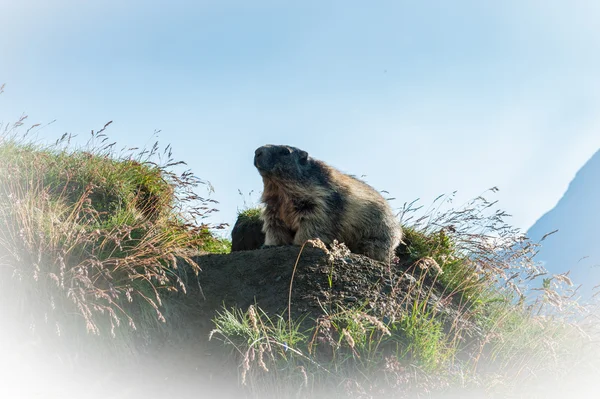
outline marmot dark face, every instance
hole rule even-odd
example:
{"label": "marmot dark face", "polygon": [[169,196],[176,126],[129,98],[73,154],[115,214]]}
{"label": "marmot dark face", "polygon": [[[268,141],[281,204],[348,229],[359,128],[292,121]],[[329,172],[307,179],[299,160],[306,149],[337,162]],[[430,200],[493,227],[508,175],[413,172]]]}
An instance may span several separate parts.
{"label": "marmot dark face", "polygon": [[275,177],[279,177],[296,180],[301,180],[305,173],[309,160],[308,153],[304,151],[294,147],[283,145],[266,145],[258,148],[255,152],[254,165],[262,176],[270,178]]}

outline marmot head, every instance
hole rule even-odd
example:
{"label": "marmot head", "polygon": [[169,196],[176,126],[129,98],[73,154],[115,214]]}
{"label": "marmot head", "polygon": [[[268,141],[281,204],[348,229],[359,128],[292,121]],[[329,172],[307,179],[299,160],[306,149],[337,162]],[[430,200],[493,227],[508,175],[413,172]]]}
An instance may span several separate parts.
{"label": "marmot head", "polygon": [[279,177],[287,179],[299,180],[303,178],[310,159],[307,152],[294,147],[283,145],[266,145],[258,148],[255,152],[254,165],[263,177]]}

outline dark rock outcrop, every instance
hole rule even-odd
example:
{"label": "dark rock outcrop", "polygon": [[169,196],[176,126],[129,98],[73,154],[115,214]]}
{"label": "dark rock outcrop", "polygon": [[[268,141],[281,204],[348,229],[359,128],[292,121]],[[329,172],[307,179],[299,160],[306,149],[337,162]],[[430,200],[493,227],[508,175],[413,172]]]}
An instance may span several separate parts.
{"label": "dark rock outcrop", "polygon": [[253,250],[261,248],[265,241],[265,235],[262,231],[263,223],[259,218],[251,218],[239,216],[232,231],[232,245],[231,250],[232,252],[241,251]]}
{"label": "dark rock outcrop", "polygon": [[[330,253],[307,245],[302,249],[297,246],[281,246],[252,251],[242,251],[229,254],[213,254],[201,256],[195,259],[202,270],[198,277],[203,296],[199,299],[202,316],[208,321],[223,305],[229,308],[235,306],[245,311],[251,305],[257,305],[270,316],[281,315],[287,318],[288,303],[294,320],[303,319],[306,327],[314,326],[315,320],[326,313],[344,308],[354,307],[383,320],[391,321],[400,317],[403,312],[409,312],[413,303],[428,303],[445,325],[470,324],[458,310],[460,304],[454,303],[454,299],[420,267],[407,260],[398,260],[389,264],[379,262],[365,256],[348,253]],[[473,336],[478,333],[473,325]],[[289,301],[291,284],[291,304]]]}

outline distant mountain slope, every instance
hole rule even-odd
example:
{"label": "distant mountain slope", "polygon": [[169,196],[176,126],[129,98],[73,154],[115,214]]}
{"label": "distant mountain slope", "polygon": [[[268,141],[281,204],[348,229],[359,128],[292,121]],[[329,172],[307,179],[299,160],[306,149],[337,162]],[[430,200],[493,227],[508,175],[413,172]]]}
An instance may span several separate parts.
{"label": "distant mountain slope", "polygon": [[545,262],[545,266],[548,271],[555,274],[571,270],[570,276],[575,284],[582,284],[581,293],[586,296],[590,295],[592,288],[600,283],[600,149],[577,173],[575,177],[571,182],[566,192],[555,207],[540,218],[528,231],[528,236],[534,240],[538,240],[551,231],[558,229],[559,231],[545,239],[537,259]]}

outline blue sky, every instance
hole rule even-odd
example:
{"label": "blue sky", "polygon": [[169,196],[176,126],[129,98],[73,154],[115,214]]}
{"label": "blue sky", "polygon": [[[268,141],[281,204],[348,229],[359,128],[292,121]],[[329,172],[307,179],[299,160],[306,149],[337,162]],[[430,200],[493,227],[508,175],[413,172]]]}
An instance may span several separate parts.
{"label": "blue sky", "polygon": [[426,205],[438,195],[458,190],[458,202],[474,197],[490,187],[498,185],[500,205],[510,213],[516,226],[526,229],[557,202],[578,169],[600,146],[600,3],[594,1],[381,1],[377,2],[305,1],[301,2],[265,1],[14,1],[0,0],[0,81],[8,85],[0,100],[0,122],[12,122],[25,112],[31,123],[57,121],[37,133],[42,140],[51,140],[65,132],[79,134],[82,139],[109,120],[115,121],[107,133],[122,146],[152,145],[156,129],[160,144],[172,144],[175,157],[186,161],[197,176],[212,183],[220,212],[211,221],[234,223],[236,210],[244,205],[238,189],[256,201],[263,183],[251,164],[255,147],[269,143],[294,145],[346,172],[362,176],[377,189],[388,191],[396,208],[419,197]]}

